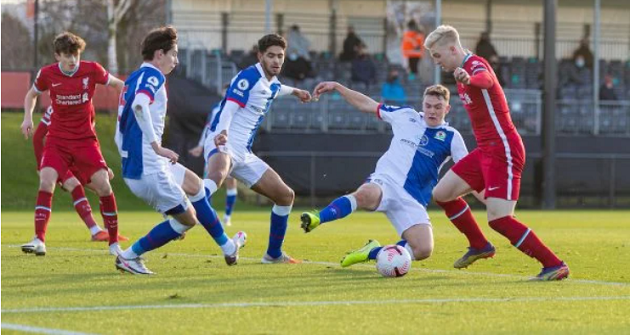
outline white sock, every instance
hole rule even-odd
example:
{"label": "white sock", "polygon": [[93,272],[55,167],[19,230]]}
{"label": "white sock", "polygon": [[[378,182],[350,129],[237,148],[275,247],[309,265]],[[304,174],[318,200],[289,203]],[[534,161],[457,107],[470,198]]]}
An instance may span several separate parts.
{"label": "white sock", "polygon": [[238,192],[237,188],[232,188],[234,189],[227,189],[226,191],[226,195],[229,196],[235,196],[239,193]]}
{"label": "white sock", "polygon": [[210,195],[214,194],[217,190],[218,188],[216,184],[213,180],[209,179],[205,179],[203,180],[204,186],[205,188],[209,189]]}
{"label": "white sock", "polygon": [[236,249],[236,245],[232,239],[228,239],[228,240],[225,244],[220,246],[220,247],[222,250],[224,255],[231,255],[235,253]]}
{"label": "white sock", "polygon": [[138,257],[138,255],[134,252],[133,251],[131,247],[130,247],[127,249],[121,254],[122,258],[127,259],[134,259]]}
{"label": "white sock", "polygon": [[351,210],[352,212],[356,211],[357,205],[356,197],[353,195],[351,194],[343,196],[345,197],[350,201],[351,205]]}
{"label": "white sock", "polygon": [[103,230],[97,225],[95,225],[89,228],[89,229],[92,236],[96,235],[98,233]]}
{"label": "white sock", "polygon": [[411,257],[412,260],[416,260],[415,257],[413,250],[409,243],[407,242],[405,246],[405,248],[409,253]]}

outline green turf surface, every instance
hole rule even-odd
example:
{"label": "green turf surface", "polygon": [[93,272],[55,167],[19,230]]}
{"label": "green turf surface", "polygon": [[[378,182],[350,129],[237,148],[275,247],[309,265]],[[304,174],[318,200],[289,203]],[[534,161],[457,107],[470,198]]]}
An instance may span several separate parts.
{"label": "green turf surface", "polygon": [[[266,248],[269,211],[239,212],[233,216],[234,225],[227,229],[230,235],[241,229],[248,233],[248,245],[242,251],[240,265],[227,267],[213,242],[201,227],[194,228],[184,241],[172,243],[147,255],[147,266],[158,274],[147,278],[115,272],[113,257],[105,254],[105,243],[89,242],[89,234],[73,212],[54,212],[47,237],[48,254],[43,257],[22,254],[17,246],[32,237],[32,213],[2,211],[2,323],[92,333],[238,333],[247,334],[358,333],[379,334],[518,333],[630,333],[630,211],[593,211],[521,212],[518,219],[529,224],[571,267],[571,279],[561,282],[529,282],[525,279],[540,272],[538,263],[522,254],[480,220],[483,229],[498,249],[495,259],[480,261],[467,270],[454,270],[451,263],[465,252],[466,241],[439,212],[432,212],[436,249],[431,259],[414,263],[408,276],[392,279],[380,277],[371,264],[341,269],[337,262],[346,251],[362,246],[368,238],[377,238],[383,245],[397,241],[394,230],[382,214],[358,213],[342,221],[326,224],[305,235],[299,228],[299,211],[293,211],[284,249],[294,257],[311,261],[298,265],[261,265],[260,260]],[[120,212],[120,225],[123,233],[134,240],[144,235],[161,217],[153,212]],[[96,307],[92,310],[33,310],[37,308],[69,308]]]}

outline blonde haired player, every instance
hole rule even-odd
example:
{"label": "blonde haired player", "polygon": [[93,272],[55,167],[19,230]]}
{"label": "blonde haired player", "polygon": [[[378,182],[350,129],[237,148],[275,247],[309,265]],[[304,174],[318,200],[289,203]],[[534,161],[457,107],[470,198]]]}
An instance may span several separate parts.
{"label": "blonde haired player", "polygon": [[495,249],[482,233],[467,204],[461,197],[473,190],[478,191],[485,190],[487,216],[490,227],[510,240],[512,244],[524,253],[543,264],[543,270],[534,278],[540,280],[559,280],[569,277],[569,268],[536,235],[532,230],[515,218],[514,211],[519,195],[521,175],[525,161],[525,149],[521,138],[512,122],[504,93],[493,70],[486,60],[461,47],[458,31],[452,26],[442,25],[429,34],[425,42],[425,46],[436,64],[448,72],[453,72],[457,85],[459,96],[470,117],[474,134],[478,144],[477,148],[453,166],[440,181],[433,191],[433,197],[456,227],[468,238],[470,244],[469,251],[453,265],[457,268],[465,268],[479,259],[495,256]]}

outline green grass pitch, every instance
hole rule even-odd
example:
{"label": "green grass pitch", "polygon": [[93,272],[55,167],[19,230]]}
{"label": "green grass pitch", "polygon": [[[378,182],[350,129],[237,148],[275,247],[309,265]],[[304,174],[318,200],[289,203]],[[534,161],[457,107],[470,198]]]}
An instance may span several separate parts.
{"label": "green grass pitch", "polygon": [[[383,245],[397,241],[396,233],[382,214],[357,213],[346,219],[325,225],[306,235],[299,228],[299,209],[292,214],[284,249],[295,258],[309,260],[300,265],[263,265],[259,263],[267,244],[269,210],[236,211],[228,234],[244,229],[249,235],[238,266],[227,268],[214,243],[200,226],[190,231],[185,240],[172,243],[147,255],[147,266],[158,274],[149,278],[115,272],[114,258],[106,253],[106,243],[89,242],[89,234],[74,212],[62,212],[63,206],[58,206],[52,217],[47,238],[48,254],[43,257],[23,254],[17,246],[33,236],[32,213],[2,211],[2,334],[37,327],[45,331],[63,330],[83,333],[112,334],[204,333],[279,334],[341,333],[350,334],[465,334],[494,333],[525,334],[548,333],[630,333],[630,211],[521,211],[518,218],[531,226],[542,239],[568,263],[572,271],[570,279],[560,282],[528,282],[527,278],[540,272],[538,263],[522,254],[487,226],[481,212],[477,211],[482,228],[498,249],[494,259],[480,261],[467,270],[452,269],[452,262],[463,254],[467,245],[464,237],[438,212],[432,212],[436,248],[433,256],[426,261],[414,263],[409,274],[401,278],[382,278],[376,271],[373,263],[342,269],[337,263],[346,251],[362,246],[368,238],[377,238]],[[145,234],[162,217],[150,211],[120,211],[120,230],[134,240]]]}

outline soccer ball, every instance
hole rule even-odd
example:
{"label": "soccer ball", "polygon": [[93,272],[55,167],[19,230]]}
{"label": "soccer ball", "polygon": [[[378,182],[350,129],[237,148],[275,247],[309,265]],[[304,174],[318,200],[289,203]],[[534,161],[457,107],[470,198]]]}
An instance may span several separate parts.
{"label": "soccer ball", "polygon": [[377,256],[377,262],[376,267],[378,272],[385,277],[400,277],[406,275],[411,266],[411,257],[408,251],[404,248],[398,245],[389,245],[384,247],[383,247]]}

